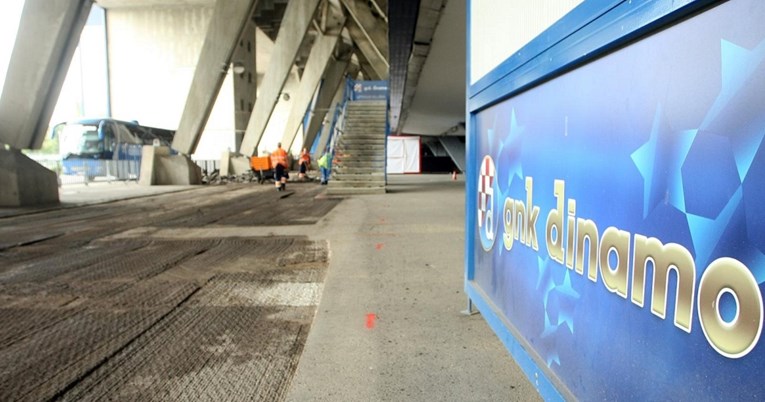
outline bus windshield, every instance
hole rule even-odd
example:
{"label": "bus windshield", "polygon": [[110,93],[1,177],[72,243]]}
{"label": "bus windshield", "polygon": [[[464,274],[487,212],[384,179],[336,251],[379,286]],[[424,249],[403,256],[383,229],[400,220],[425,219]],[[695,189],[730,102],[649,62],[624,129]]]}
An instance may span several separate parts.
{"label": "bus windshield", "polygon": [[73,155],[96,155],[103,151],[103,142],[99,140],[98,127],[94,125],[70,124],[66,124],[60,134],[60,152],[62,156]]}

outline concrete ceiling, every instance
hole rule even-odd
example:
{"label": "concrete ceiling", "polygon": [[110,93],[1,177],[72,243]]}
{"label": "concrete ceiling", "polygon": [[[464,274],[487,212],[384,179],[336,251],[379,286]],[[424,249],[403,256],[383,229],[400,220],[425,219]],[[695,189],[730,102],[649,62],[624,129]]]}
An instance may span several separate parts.
{"label": "concrete ceiling", "polygon": [[[414,96],[403,123],[401,133],[405,134],[434,135],[462,133],[454,128],[464,124],[465,117],[466,37],[466,0],[447,0],[444,7],[430,45],[429,53],[420,74]],[[97,4],[105,8],[140,7],[194,6],[214,6],[216,0],[96,0]],[[277,31],[272,32],[259,32],[259,41],[262,45],[258,49],[257,63],[260,67],[264,61],[269,60],[271,42],[267,38],[272,39]],[[369,3],[375,11],[387,9],[387,1],[377,0]],[[285,0],[273,0],[265,3],[286,3]],[[334,4],[338,0],[329,0]]]}
{"label": "concrete ceiling", "polygon": [[404,134],[437,135],[449,133],[450,129],[465,121],[466,54],[466,0],[448,0],[443,11],[432,41],[430,51],[420,76],[413,101],[409,109],[407,118],[401,131]]}
{"label": "concrete ceiling", "polygon": [[216,0],[96,0],[96,4],[106,9],[113,8],[118,8],[141,7],[139,8],[154,7],[181,6],[209,6],[211,7],[215,5]]}

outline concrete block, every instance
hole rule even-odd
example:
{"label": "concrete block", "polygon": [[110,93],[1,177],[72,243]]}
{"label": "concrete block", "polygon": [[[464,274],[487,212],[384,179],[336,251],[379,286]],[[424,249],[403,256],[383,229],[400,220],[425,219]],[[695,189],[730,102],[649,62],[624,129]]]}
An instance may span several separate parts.
{"label": "concrete block", "polygon": [[188,156],[182,155],[171,155],[169,147],[162,147],[144,146],[142,155],[141,172],[139,180],[139,184],[144,185],[192,185],[201,184],[201,168],[194,163]]}
{"label": "concrete block", "polygon": [[0,147],[0,207],[16,207],[55,204],[59,203],[58,179],[55,173],[40,165],[17,150],[12,148],[8,150]]}
{"label": "concrete block", "polygon": [[250,158],[235,152],[225,151],[221,155],[220,172],[221,175],[239,175],[244,174],[250,171]]}

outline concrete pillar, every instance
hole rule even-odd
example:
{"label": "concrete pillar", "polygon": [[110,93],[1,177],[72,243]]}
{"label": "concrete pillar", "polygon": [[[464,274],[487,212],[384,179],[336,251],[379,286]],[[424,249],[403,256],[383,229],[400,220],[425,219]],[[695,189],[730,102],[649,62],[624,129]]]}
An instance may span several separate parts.
{"label": "concrete pillar", "polygon": [[343,5],[352,19],[361,30],[363,35],[372,46],[378,57],[387,62],[389,58],[388,29],[384,20],[379,20],[373,15],[369,6],[366,0],[341,0]]}
{"label": "concrete pillar", "polygon": [[367,74],[372,80],[384,80],[388,78],[388,74],[389,66],[387,58],[383,58],[375,47],[367,38],[362,28],[358,24],[353,21],[349,21],[347,27],[351,38],[354,42],[363,58],[371,69],[366,68]]}
{"label": "concrete pillar", "polygon": [[15,44],[11,57],[2,94],[0,98],[0,143],[4,143],[18,149],[39,148],[47,134],[48,126],[75,49],[92,5],[92,0],[25,0]]}
{"label": "concrete pillar", "polygon": [[[242,141],[248,123],[254,109],[254,105],[256,101],[257,87],[256,49],[257,28],[254,22],[249,21],[240,41],[238,49],[234,53],[231,64],[244,66],[244,71],[234,77],[233,90],[235,107],[234,118],[235,141],[233,150],[238,150],[241,146]],[[264,39],[268,40],[264,34]]]}
{"label": "concrete pillar", "polygon": [[[359,64],[359,70],[361,74],[363,74],[365,80],[382,80],[387,78],[387,71],[383,65],[381,65],[381,69],[384,70],[385,75],[381,75],[377,73],[365,56],[363,52],[359,49],[357,44],[354,50],[354,52],[357,57]],[[352,77],[353,79],[357,79],[359,77]],[[351,30],[349,27],[349,34]]]}
{"label": "concrete pillar", "polygon": [[256,101],[254,110],[247,127],[240,150],[243,155],[249,156],[254,154],[269,120],[296,57],[301,44],[317,10],[320,0],[293,0],[288,3],[275,44],[268,69],[265,74],[259,97]]}
{"label": "concrete pillar", "polygon": [[142,151],[141,168],[139,180],[139,184],[144,185],[192,185],[201,184],[201,168],[194,163],[188,156],[182,155],[171,155],[168,147],[143,146]]}
{"label": "concrete pillar", "polygon": [[343,98],[345,94],[345,90],[343,85],[340,85],[337,89],[327,112],[327,116],[322,127],[320,138],[313,156],[313,160],[318,160],[321,156],[329,141],[331,134],[332,125],[337,107],[343,102]]}
{"label": "concrete pillar", "polygon": [[0,147],[0,207],[16,207],[54,204],[59,202],[58,185],[57,175],[26,156],[16,149],[5,150],[5,147]]}
{"label": "concrete pillar", "polygon": [[228,0],[217,2],[210,22],[183,113],[172,144],[173,148],[183,154],[191,155],[195,150],[227,73],[234,52],[255,8],[258,0]]}
{"label": "concrete pillar", "polygon": [[329,108],[338,89],[344,82],[345,73],[349,64],[349,58],[343,60],[332,59],[326,70],[323,81],[317,95],[317,98],[305,129],[305,136],[303,140],[304,147],[309,148],[311,147],[325,119],[328,114]]}
{"label": "concrete pillar", "polygon": [[307,110],[330,60],[339,39],[339,35],[324,34],[326,35],[319,35],[312,48],[300,82],[298,90],[295,95],[290,114],[283,134],[281,143],[284,149],[291,149],[299,127],[302,123]]}

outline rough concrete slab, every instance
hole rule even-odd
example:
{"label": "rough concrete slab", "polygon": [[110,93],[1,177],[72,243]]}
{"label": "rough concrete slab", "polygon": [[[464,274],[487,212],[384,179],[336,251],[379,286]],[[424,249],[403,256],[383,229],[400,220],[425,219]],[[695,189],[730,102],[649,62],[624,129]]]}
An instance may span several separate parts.
{"label": "rough concrete slab", "polygon": [[413,400],[452,401],[517,401],[539,400],[539,395],[480,316],[465,316],[460,313],[467,306],[463,291],[464,245],[464,181],[453,181],[445,176],[388,176],[390,193],[382,195],[355,196],[346,200],[318,224],[314,235],[330,241],[330,266],[318,312],[287,399],[291,401],[390,401]]}
{"label": "rough concrete slab", "polygon": [[[48,380],[33,384],[22,378],[33,371],[34,363],[6,367],[16,377],[0,384],[0,395],[23,392],[33,400],[58,395],[65,399],[366,401],[407,400],[477,401],[538,400],[539,396],[480,315],[464,316],[463,272],[464,250],[464,181],[451,181],[449,176],[416,176],[389,176],[389,194],[349,197],[322,214],[312,214],[321,187],[312,183],[291,186],[292,196],[282,200],[271,186],[245,185],[177,187],[175,192],[73,208],[34,212],[0,219],[0,320],[7,324],[0,333],[0,361],[42,362],[35,345],[44,345],[46,337],[70,327],[67,343],[49,343],[47,351],[53,357],[40,375]],[[113,189],[134,186],[114,183],[88,187],[91,199],[111,200]],[[162,192],[163,187],[142,188]],[[118,330],[129,323],[131,331]]]}

